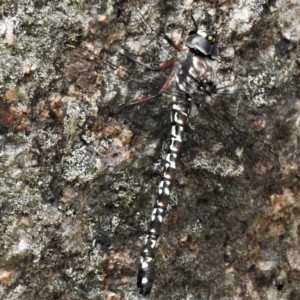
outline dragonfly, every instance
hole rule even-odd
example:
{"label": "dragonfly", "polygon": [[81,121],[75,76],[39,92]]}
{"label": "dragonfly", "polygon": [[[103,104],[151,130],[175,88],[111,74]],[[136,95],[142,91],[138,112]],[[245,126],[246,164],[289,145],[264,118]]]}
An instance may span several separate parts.
{"label": "dragonfly", "polygon": [[[100,103],[97,108],[107,113],[107,107],[114,109],[108,114],[110,118],[116,118],[132,128],[135,136],[142,134],[146,136],[162,136],[162,129],[169,123],[171,134],[166,138],[167,150],[164,155],[163,178],[159,184],[159,190],[151,216],[142,251],[137,282],[139,292],[144,296],[150,296],[155,277],[155,266],[154,259],[162,221],[166,213],[173,183],[175,179],[175,169],[178,162],[190,166],[190,173],[199,174],[200,169],[217,176],[230,178],[244,176],[252,187],[258,186],[268,175],[271,183],[273,174],[278,174],[279,164],[277,154],[279,125],[274,120],[280,115],[281,120],[291,107],[284,100],[284,94],[292,99],[296,93],[295,88],[279,81],[278,72],[264,71],[262,67],[244,65],[241,59],[237,74],[229,73],[226,65],[221,70],[217,70],[217,63],[222,65],[222,53],[220,49],[220,57],[215,34],[208,30],[199,30],[194,17],[189,17],[192,28],[185,42],[190,54],[181,51],[182,46],[173,41],[167,34],[167,26],[172,17],[165,18],[159,35],[144,17],[147,13],[141,11],[135,2],[127,1],[132,14],[120,13],[114,29],[125,28],[135,34],[142,33],[144,44],[129,38],[121,47],[109,48],[106,44],[116,37],[104,18],[101,25],[104,39],[100,41],[98,49],[92,42],[81,45],[81,49],[75,48],[70,50],[75,58],[86,55],[93,62],[97,72],[96,87],[99,91]],[[82,79],[83,85],[76,77],[77,88],[89,91],[84,85],[86,78]],[[244,196],[239,192],[232,197],[236,199]],[[142,56],[132,54],[132,52],[142,52],[146,49]],[[167,116],[167,110],[171,110],[171,122]],[[223,186],[217,193],[222,197]],[[177,82],[177,88],[172,85],[172,80]],[[188,147],[184,147],[184,142],[189,140]],[[142,28],[134,27],[137,23]]]}

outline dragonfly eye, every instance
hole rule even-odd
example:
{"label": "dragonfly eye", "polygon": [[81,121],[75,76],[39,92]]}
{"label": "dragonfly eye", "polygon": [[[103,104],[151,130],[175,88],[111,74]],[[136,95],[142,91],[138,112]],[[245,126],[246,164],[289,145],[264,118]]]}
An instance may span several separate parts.
{"label": "dragonfly eye", "polygon": [[215,36],[212,32],[204,31],[198,31],[197,33],[193,33],[188,36],[185,43],[188,48],[197,53],[204,55],[209,56],[213,59],[215,59],[219,56],[219,52],[218,48],[215,43]]}

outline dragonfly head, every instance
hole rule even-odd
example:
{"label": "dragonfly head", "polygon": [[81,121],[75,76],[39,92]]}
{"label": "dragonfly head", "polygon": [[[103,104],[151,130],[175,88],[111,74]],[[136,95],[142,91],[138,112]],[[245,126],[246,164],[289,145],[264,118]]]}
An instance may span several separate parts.
{"label": "dragonfly head", "polygon": [[192,51],[196,54],[202,55],[209,56],[213,59],[217,59],[219,55],[219,50],[215,42],[216,42],[215,34],[210,31],[200,30],[197,31],[191,31],[188,36],[185,42],[185,45]]}

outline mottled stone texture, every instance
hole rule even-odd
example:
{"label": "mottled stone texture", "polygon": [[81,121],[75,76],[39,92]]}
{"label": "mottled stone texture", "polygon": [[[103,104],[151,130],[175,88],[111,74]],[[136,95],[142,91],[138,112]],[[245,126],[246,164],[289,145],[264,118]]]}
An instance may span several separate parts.
{"label": "mottled stone texture", "polygon": [[[97,57],[67,45],[81,46],[117,64],[122,62],[117,54],[121,47],[133,55],[143,54],[143,61],[151,63],[158,57],[161,63],[166,58],[162,48],[152,46],[154,35],[148,36],[143,31],[143,22],[128,1],[49,1],[45,0],[25,1],[6,0],[0,4],[0,175],[0,299],[137,299],[136,274],[141,245],[157,189],[162,159],[165,153],[169,127],[168,99],[163,99],[138,107],[130,107],[116,114],[117,107],[134,96],[137,100],[144,93],[133,86],[126,90],[124,73],[119,71],[120,82],[112,82],[110,72],[97,62]],[[245,160],[222,145],[227,138],[216,139],[222,130],[213,136],[206,123],[195,114],[191,122],[194,127],[188,129],[169,211],[165,222],[156,260],[158,268],[152,299],[164,300],[237,299],[300,299],[300,245],[299,148],[299,20],[300,10],[298,0],[274,1],[259,0],[247,1],[138,1],[141,14],[155,31],[162,26],[165,16],[169,13],[168,32],[177,42],[181,42],[191,25],[190,12],[217,33],[221,50],[220,78],[229,81],[252,70],[266,69],[276,76],[278,89],[273,90],[275,102],[262,103],[272,114],[265,118],[257,108],[257,122],[248,125],[255,131],[268,130],[267,141],[278,155],[280,165],[273,168],[276,155],[266,149],[239,150],[247,154]],[[146,71],[143,81],[148,84],[150,76]]]}

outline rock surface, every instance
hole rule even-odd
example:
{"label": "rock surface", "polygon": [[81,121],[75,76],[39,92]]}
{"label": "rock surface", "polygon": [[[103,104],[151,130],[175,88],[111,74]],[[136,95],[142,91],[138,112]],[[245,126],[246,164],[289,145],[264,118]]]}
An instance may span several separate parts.
{"label": "rock surface", "polygon": [[[260,67],[275,73],[280,89],[273,94],[276,99],[273,123],[261,126],[270,129],[269,144],[276,149],[280,168],[270,167],[272,153],[260,155],[254,148],[252,160],[238,162],[237,155],[227,156],[227,149],[214,140],[207,144],[210,134],[195,115],[191,121],[193,128],[188,129],[168,214],[166,218],[156,260],[157,274],[152,299],[164,300],[237,299],[300,299],[299,281],[300,269],[299,231],[300,226],[299,171],[299,67],[300,7],[298,1],[216,1],[194,2],[188,0],[172,1],[138,1],[139,16],[129,1],[20,1],[8,0],[1,4],[0,35],[0,92],[0,217],[1,221],[0,299],[141,299],[136,289],[136,275],[141,247],[160,178],[160,170],[168,141],[169,127],[168,102],[164,100],[126,109],[119,114],[114,111],[135,92],[139,98],[143,91],[125,90],[121,71],[119,84],[110,80],[110,73],[98,67],[97,57],[68,45],[79,46],[118,63],[118,52],[121,47],[151,63],[154,58],[165,59],[163,50],[153,47],[143,29],[146,21],[155,30],[160,29],[168,13],[168,32],[177,43],[181,42],[191,27],[190,12],[217,33],[221,50],[220,77],[227,79]],[[144,75],[146,85],[149,74]],[[110,93],[104,93],[103,85]]]}

